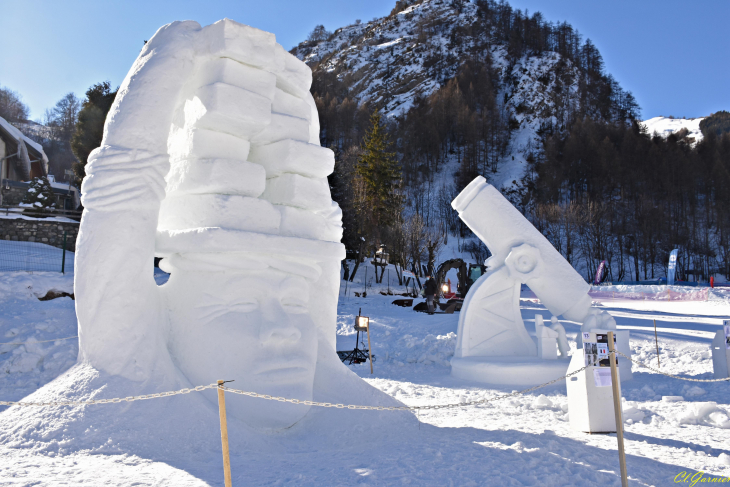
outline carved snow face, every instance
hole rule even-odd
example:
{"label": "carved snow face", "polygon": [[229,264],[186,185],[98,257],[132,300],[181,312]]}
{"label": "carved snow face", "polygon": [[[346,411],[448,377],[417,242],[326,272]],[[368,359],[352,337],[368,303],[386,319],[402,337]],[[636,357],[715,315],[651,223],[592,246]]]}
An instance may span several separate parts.
{"label": "carved snow face", "polygon": [[[309,283],[303,278],[275,270],[257,271],[201,272],[175,270],[165,288],[171,313],[170,348],[176,364],[193,385],[209,384],[218,380],[235,380],[229,387],[258,393],[311,401],[317,354],[317,331],[310,315],[309,300]],[[279,429],[291,426],[306,414],[309,407],[231,394],[227,394],[226,406],[229,413],[253,427],[260,429]]]}

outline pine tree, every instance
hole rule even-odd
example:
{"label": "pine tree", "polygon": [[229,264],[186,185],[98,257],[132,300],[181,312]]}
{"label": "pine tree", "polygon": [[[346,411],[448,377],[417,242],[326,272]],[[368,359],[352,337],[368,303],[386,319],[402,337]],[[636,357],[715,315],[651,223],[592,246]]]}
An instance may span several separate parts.
{"label": "pine tree", "polygon": [[53,191],[49,181],[44,177],[34,177],[30,183],[27,191],[21,203],[24,206],[29,206],[36,210],[41,210],[55,206]]}
{"label": "pine tree", "polygon": [[85,99],[82,108],[78,114],[78,119],[75,132],[71,141],[71,148],[78,161],[73,166],[79,185],[85,176],[85,167],[90,152],[101,145],[104,124],[108,112],[113,104],[117,91],[111,91],[109,81],[93,85],[87,90]]}
{"label": "pine tree", "polygon": [[361,176],[364,182],[366,198],[371,207],[372,223],[375,227],[388,227],[393,223],[402,206],[402,199],[399,192],[401,177],[401,171],[395,152],[390,152],[391,144],[385,128],[381,123],[380,113],[376,112],[370,118],[371,127],[365,136],[361,148],[362,152],[357,165],[357,174]]}

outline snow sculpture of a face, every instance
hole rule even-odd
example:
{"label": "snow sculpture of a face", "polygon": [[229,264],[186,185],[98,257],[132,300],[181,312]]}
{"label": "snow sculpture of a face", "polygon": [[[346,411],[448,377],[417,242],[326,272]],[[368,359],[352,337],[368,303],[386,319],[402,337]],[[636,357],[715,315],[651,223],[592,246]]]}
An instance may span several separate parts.
{"label": "snow sculpture of a face", "polygon": [[[236,378],[233,387],[269,395],[311,400],[317,355],[317,330],[310,313],[308,293],[309,283],[302,277],[276,270],[212,272],[174,270],[166,289],[171,312],[171,350],[179,369],[195,384],[207,383],[211,377]],[[228,411],[251,426],[266,429],[284,428],[294,424],[308,411],[309,407],[239,397],[227,402]]]}
{"label": "snow sculpture of a face", "polygon": [[[239,389],[302,400],[311,400],[319,348],[334,346],[339,262],[344,256],[340,209],[331,199],[326,178],[334,169],[334,153],[319,146],[319,121],[311,93],[311,70],[276,43],[274,35],[226,19],[203,28],[195,22],[179,22],[162,27],[145,46],[121,87],[106,122],[102,146],[90,155],[83,190],[84,215],[77,247],[75,292],[80,334],[80,359],[105,372],[137,381],[154,380],[160,384],[182,372],[190,385],[200,385],[231,378]],[[281,429],[298,422],[308,407],[238,396],[227,405],[232,415],[259,429]],[[165,257],[159,266],[172,273],[169,283],[158,289],[151,277],[153,256]]]}

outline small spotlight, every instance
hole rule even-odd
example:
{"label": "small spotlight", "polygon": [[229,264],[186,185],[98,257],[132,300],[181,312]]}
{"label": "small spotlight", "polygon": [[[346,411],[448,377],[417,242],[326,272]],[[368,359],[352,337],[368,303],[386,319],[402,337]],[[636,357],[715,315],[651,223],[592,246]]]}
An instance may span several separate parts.
{"label": "small spotlight", "polygon": [[450,287],[446,284],[445,283],[442,287],[443,292],[448,292],[449,288]]}

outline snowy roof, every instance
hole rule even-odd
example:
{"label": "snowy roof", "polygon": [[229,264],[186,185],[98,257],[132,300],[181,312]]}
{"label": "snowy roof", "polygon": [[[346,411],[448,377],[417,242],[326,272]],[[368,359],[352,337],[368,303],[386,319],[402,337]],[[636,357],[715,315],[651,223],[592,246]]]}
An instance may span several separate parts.
{"label": "snowy roof", "polygon": [[45,154],[42,146],[24,135],[21,131],[1,117],[0,118],[0,127],[12,137],[16,143],[21,140],[29,147],[39,154],[46,166],[48,163],[48,159]]}

